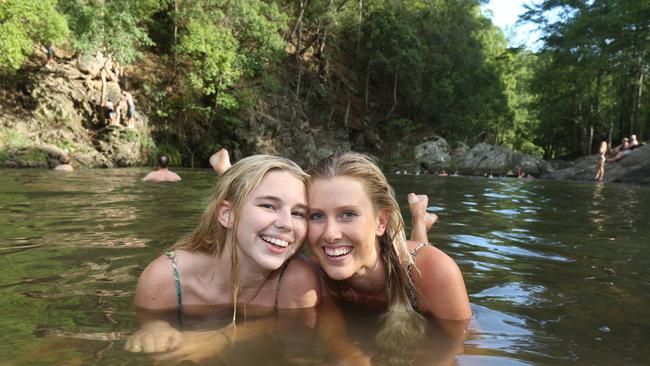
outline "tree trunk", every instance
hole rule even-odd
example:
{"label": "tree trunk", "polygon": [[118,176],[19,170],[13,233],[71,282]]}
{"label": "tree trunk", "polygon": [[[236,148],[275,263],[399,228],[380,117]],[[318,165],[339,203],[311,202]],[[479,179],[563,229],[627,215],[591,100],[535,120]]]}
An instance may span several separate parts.
{"label": "tree trunk", "polygon": [[174,65],[177,65],[177,50],[178,28],[178,4],[179,0],[174,0],[173,25],[173,47]]}
{"label": "tree trunk", "polygon": [[360,51],[361,33],[361,29],[363,13],[363,0],[359,0],[358,3],[358,8],[357,29],[356,51],[355,56],[358,61]]}
{"label": "tree trunk", "polygon": [[634,108],[634,114],[632,117],[630,125],[630,133],[633,134],[635,133],[638,125],[640,109],[641,109],[641,105],[643,90],[644,72],[643,67],[644,66],[640,65],[638,85],[636,98],[636,102]]}
{"label": "tree trunk", "polygon": [[394,80],[393,87],[393,104],[391,108],[385,117],[385,119],[388,119],[392,114],[396,108],[397,102],[397,89],[399,70],[399,64],[398,64],[395,70]]}
{"label": "tree trunk", "polygon": [[102,67],[100,71],[101,79],[101,96],[100,100],[102,104],[106,99],[106,74],[105,67]]}
{"label": "tree trunk", "polygon": [[[295,55],[298,71],[296,87],[295,95],[296,93],[296,99],[300,99],[300,92],[302,71],[302,67],[300,59],[300,54],[299,52],[300,48],[300,44],[302,36],[302,17],[307,4],[308,0],[300,1],[300,11],[298,19],[296,23],[297,33],[297,37],[295,51]],[[293,34],[293,32],[289,35]]]}
{"label": "tree trunk", "polygon": [[365,89],[364,106],[364,110],[367,114],[368,109],[369,97],[369,88],[370,74],[370,70],[371,60],[369,60],[367,66],[366,74]]}

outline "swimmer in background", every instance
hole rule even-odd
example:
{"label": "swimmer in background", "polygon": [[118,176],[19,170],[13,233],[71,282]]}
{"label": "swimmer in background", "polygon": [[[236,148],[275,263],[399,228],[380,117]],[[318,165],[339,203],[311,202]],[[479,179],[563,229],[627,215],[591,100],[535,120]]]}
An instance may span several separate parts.
{"label": "swimmer in background", "polygon": [[53,169],[53,170],[58,171],[70,172],[74,171],[74,169],[70,163],[70,159],[68,155],[60,155],[59,158],[60,164],[56,165]]}
{"label": "swimmer in background", "polygon": [[177,174],[173,172],[168,169],[169,162],[169,158],[165,155],[161,155],[158,159],[158,163],[159,169],[155,171],[149,173],[142,179],[143,181],[162,182],[176,182],[181,181],[181,177]]}

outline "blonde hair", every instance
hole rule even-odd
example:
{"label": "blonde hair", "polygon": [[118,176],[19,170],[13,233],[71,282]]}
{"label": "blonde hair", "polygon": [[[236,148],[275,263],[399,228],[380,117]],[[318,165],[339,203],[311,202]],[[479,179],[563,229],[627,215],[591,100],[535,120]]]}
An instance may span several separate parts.
{"label": "blonde hair", "polygon": [[320,162],[310,173],[312,181],[318,179],[326,179],[342,176],[356,178],[363,184],[365,191],[373,205],[375,212],[379,214],[386,211],[387,217],[386,228],[384,234],[378,237],[381,258],[385,264],[387,279],[388,310],[382,317],[383,326],[377,336],[377,342],[382,348],[401,353],[406,351],[405,344],[415,345],[424,331],[423,318],[415,312],[409,298],[409,291],[414,288],[409,271],[415,265],[407,247],[403,219],[393,189],[380,169],[368,156],[353,152],[344,152],[332,156]]}
{"label": "blonde hair", "polygon": [[608,145],[607,141],[602,141],[600,145],[599,152],[600,154],[604,154],[606,153],[608,149]]}
{"label": "blonde hair", "polygon": [[[237,251],[233,249],[238,245],[237,238],[237,233],[241,210],[253,191],[268,173],[274,171],[281,171],[290,173],[306,185],[309,177],[297,164],[288,159],[267,155],[255,155],[240,160],[229,168],[215,186],[206,208],[193,232],[177,241],[172,248],[198,252],[220,256],[227,244],[227,235],[230,230],[231,259],[230,278],[232,289],[234,311],[233,320],[236,315],[236,309],[238,293],[237,262],[238,264]],[[226,228],[218,221],[218,209],[225,201],[229,202],[232,221],[231,229]]]}

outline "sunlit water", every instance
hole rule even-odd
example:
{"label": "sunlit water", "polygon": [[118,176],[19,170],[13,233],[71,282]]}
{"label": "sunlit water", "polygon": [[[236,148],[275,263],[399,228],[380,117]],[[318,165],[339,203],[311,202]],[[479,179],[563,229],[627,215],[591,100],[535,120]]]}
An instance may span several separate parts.
{"label": "sunlit water", "polygon": [[[430,206],[441,218],[429,235],[432,242],[455,259],[464,273],[474,313],[468,337],[462,348],[451,351],[451,364],[464,365],[645,365],[650,357],[650,211],[650,189],[644,187],[530,180],[390,175],[405,210],[407,193],[412,190],[430,195]],[[175,240],[194,227],[216,177],[209,171],[179,170],[184,179],[181,184],[150,184],[139,181],[146,171],[141,169],[83,170],[68,174],[42,170],[0,170],[0,364],[150,364],[149,357],[123,352],[124,340],[137,329],[132,304],[135,285],[141,270]],[[295,334],[281,337],[284,351],[278,352],[277,340],[267,340],[266,347],[257,345],[249,364],[289,364],[316,365],[328,362],[316,336],[298,330]],[[372,329],[364,329],[371,322],[350,322],[350,334],[362,343],[372,339]],[[358,319],[368,315],[349,310],[348,319]],[[430,365],[437,351],[431,348]],[[247,354],[244,344],[238,352]]]}

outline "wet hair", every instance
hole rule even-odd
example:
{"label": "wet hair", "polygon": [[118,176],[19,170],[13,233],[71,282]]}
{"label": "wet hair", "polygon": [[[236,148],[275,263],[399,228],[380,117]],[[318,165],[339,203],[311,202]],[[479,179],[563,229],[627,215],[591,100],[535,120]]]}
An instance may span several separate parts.
{"label": "wet hair", "polygon": [[[233,249],[238,245],[237,238],[237,232],[241,212],[246,202],[254,190],[268,173],[276,171],[287,172],[291,174],[306,185],[308,181],[308,175],[295,163],[288,159],[267,155],[255,155],[243,159],[231,166],[216,184],[198,224],[192,232],[175,243],[172,249],[179,249],[204,253],[216,256],[221,256],[226,246],[231,245],[231,257],[230,280],[233,291],[233,321],[236,315],[236,307],[238,294],[237,262],[238,264],[237,251]],[[219,222],[218,215],[218,209],[226,200],[231,206],[232,229],[228,229]],[[230,231],[230,243],[226,240]]]}
{"label": "wet hair", "polygon": [[165,155],[160,155],[157,160],[158,164],[160,168],[167,168],[169,164],[169,158]]}
{"label": "wet hair", "polygon": [[383,234],[377,238],[380,250],[380,256],[385,265],[387,278],[388,310],[382,317],[383,326],[377,336],[377,342],[380,347],[392,354],[408,352],[408,347],[404,348],[405,344],[414,345],[420,340],[424,331],[424,318],[415,312],[409,298],[409,289],[414,288],[408,271],[415,266],[407,247],[404,223],[393,189],[388,182],[385,176],[371,158],[363,154],[352,152],[340,152],[320,162],[310,173],[312,181],[319,179],[327,179],[342,176],[358,179],[362,183],[368,197],[372,203],[376,214],[386,213],[387,217],[386,229]]}

